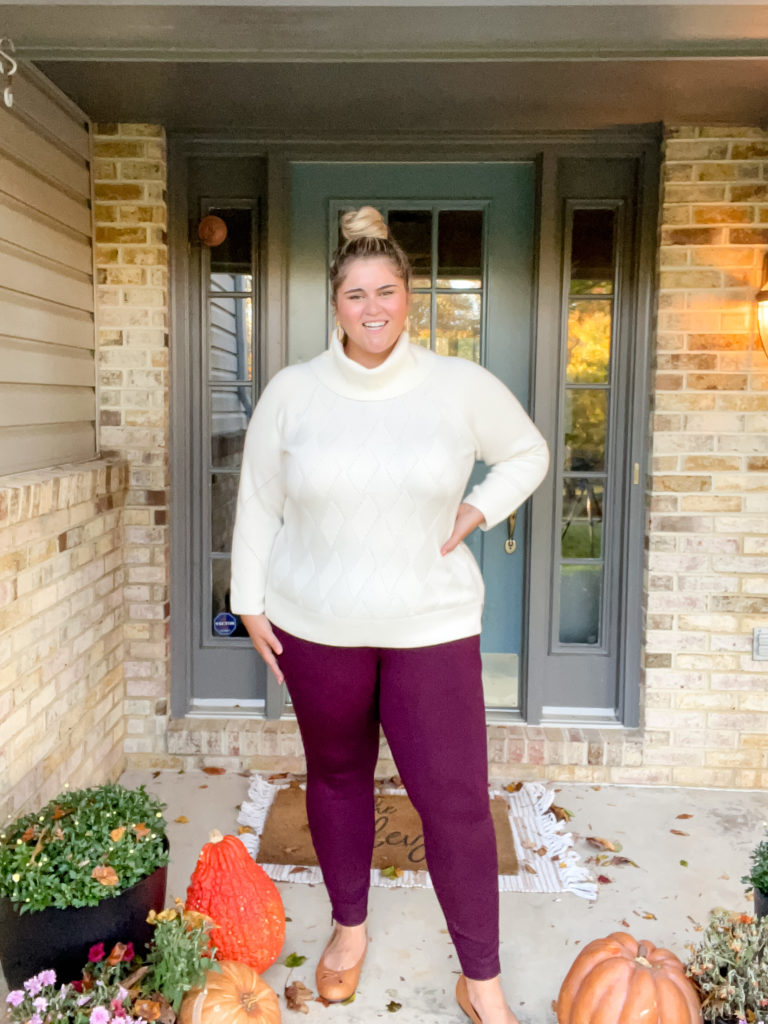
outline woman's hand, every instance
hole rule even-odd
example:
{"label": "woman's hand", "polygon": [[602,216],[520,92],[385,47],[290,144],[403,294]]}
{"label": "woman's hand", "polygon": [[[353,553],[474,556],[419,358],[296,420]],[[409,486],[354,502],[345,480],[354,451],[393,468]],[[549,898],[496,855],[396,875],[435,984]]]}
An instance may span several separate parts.
{"label": "woman's hand", "polygon": [[469,503],[461,503],[458,508],[452,534],[441,548],[441,555],[445,555],[451,551],[470,533],[485,520],[483,513]]}
{"label": "woman's hand", "polygon": [[283,653],[282,645],[274,633],[270,623],[264,614],[257,615],[241,615],[240,617],[248,632],[254,647],[271,670],[279,684],[284,683],[284,675],[280,669],[275,656]]}

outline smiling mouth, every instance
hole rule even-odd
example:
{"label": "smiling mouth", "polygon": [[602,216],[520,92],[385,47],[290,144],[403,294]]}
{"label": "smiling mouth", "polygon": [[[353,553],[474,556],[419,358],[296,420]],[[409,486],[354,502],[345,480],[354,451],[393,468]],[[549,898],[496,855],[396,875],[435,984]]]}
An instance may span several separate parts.
{"label": "smiling mouth", "polygon": [[366,329],[379,329],[386,326],[387,321],[373,321],[371,322],[364,322],[363,325]]}

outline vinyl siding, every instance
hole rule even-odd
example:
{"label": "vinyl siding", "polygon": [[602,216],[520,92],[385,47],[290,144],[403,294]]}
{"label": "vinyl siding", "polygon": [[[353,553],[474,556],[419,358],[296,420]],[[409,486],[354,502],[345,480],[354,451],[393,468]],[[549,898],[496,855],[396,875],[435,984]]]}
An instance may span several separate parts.
{"label": "vinyl siding", "polygon": [[90,125],[86,116],[35,69],[22,64],[14,80],[14,104],[11,110],[0,104],[0,475],[92,458],[97,450]]}

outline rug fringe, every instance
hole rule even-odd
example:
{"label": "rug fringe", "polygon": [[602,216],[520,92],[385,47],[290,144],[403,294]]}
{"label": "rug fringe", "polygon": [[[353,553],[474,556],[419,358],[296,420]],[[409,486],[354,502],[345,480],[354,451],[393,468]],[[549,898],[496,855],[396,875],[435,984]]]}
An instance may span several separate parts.
{"label": "rug fringe", "polygon": [[[502,797],[508,805],[514,843],[520,869],[516,875],[499,875],[499,891],[534,892],[546,893],[567,891],[589,900],[597,899],[597,882],[573,849],[573,835],[562,831],[563,825],[550,809],[555,795],[553,790],[540,782],[526,782],[515,792],[492,790],[491,797]],[[279,787],[255,772],[248,790],[248,800],[242,804],[237,821],[252,830],[239,835],[250,855],[257,860],[260,839],[270,808]],[[316,884],[322,882],[321,868],[274,864],[261,864],[264,871],[272,880]],[[389,878],[377,869],[371,869],[371,885],[379,887],[414,887],[433,888],[431,879],[427,871],[406,871],[396,878]],[[378,792],[393,795],[407,795],[403,788],[383,787]],[[545,854],[538,853],[544,847]]]}

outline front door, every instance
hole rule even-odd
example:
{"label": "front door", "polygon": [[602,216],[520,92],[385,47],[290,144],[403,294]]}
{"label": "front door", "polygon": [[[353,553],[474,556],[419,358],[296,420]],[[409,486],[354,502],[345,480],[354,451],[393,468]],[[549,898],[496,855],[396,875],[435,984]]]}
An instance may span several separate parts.
{"label": "front door", "polygon": [[[445,355],[480,362],[507,384],[525,408],[528,404],[532,317],[535,168],[531,162],[467,164],[389,164],[296,162],[291,167],[291,218],[288,311],[288,362],[310,359],[324,349],[332,322],[328,285],[328,263],[339,239],[338,225],[341,213],[367,203],[378,207],[388,220],[391,231],[409,255],[414,270],[410,331],[412,340]],[[489,708],[507,712],[520,707],[527,525],[525,509],[520,510],[515,528],[515,551],[509,554],[507,523],[486,532],[477,531],[467,540],[481,568],[486,586],[482,641],[486,703]],[[482,475],[486,468],[478,464],[474,474]]]}

